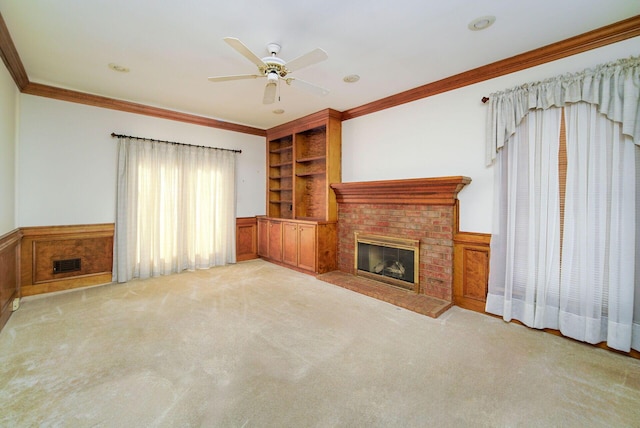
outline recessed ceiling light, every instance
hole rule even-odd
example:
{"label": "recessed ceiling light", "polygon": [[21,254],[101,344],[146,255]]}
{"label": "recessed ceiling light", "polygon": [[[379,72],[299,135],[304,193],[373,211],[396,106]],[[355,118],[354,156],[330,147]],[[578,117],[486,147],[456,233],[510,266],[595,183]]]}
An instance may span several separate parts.
{"label": "recessed ceiling light", "polygon": [[482,16],[484,17],[477,18],[472,21],[468,24],[468,28],[473,31],[478,31],[483,30],[491,26],[496,20],[495,16]]}
{"label": "recessed ceiling light", "polygon": [[272,111],[274,114],[283,114],[285,111],[282,109],[276,109]]}
{"label": "recessed ceiling light", "polygon": [[359,75],[353,74],[352,75],[348,75],[343,78],[343,81],[347,83],[354,83],[358,81],[359,81],[360,77]]}
{"label": "recessed ceiling light", "polygon": [[127,73],[131,70],[127,67],[122,66],[118,64],[113,63],[109,63],[108,66],[111,69],[117,72]]}

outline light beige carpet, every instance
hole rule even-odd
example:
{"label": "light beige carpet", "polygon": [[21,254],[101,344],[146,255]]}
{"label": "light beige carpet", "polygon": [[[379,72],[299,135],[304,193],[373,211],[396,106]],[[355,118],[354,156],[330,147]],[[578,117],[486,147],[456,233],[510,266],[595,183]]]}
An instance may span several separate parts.
{"label": "light beige carpet", "polygon": [[0,334],[0,426],[211,427],[382,427],[517,426],[618,427],[640,425],[640,361],[454,307],[435,320],[260,260],[200,271],[25,299]]}

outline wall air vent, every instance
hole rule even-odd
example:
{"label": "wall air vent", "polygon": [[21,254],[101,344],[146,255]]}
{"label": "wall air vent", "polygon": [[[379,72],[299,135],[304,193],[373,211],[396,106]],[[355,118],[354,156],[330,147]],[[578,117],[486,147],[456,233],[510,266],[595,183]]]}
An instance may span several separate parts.
{"label": "wall air vent", "polygon": [[53,274],[62,273],[77,271],[81,270],[81,260],[79,257],[74,259],[58,260],[53,261]]}

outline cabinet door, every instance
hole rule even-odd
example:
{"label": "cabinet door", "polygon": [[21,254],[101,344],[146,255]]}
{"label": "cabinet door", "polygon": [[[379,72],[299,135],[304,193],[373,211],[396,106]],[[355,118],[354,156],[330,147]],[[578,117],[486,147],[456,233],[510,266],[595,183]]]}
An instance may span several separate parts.
{"label": "cabinet door", "polygon": [[268,246],[269,258],[278,261],[282,261],[282,222],[276,221],[269,221]]}
{"label": "cabinet door", "polygon": [[283,262],[291,265],[296,266],[298,262],[298,256],[297,252],[298,242],[298,230],[299,226],[294,223],[285,222],[287,223],[283,223],[283,256],[282,260]]}
{"label": "cabinet door", "polygon": [[300,224],[298,227],[298,267],[315,272],[316,270],[316,225]]}
{"label": "cabinet door", "polygon": [[257,224],[255,218],[236,218],[236,261],[241,261],[253,259],[257,258]]}
{"label": "cabinet door", "polygon": [[262,257],[269,257],[269,220],[260,218],[257,222],[258,230],[258,255]]}

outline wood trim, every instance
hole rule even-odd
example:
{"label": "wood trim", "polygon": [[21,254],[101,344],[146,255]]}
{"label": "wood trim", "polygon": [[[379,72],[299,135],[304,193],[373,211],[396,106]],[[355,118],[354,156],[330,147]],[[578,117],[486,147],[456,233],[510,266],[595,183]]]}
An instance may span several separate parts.
{"label": "wood trim", "polygon": [[15,298],[20,298],[20,277],[19,273],[20,261],[20,251],[22,236],[22,232],[18,228],[0,237],[0,331],[8,320],[12,312],[12,305]]}
{"label": "wood trim", "polygon": [[21,90],[29,84],[29,80],[25,69],[22,63],[16,48],[13,42],[5,22],[1,14],[0,15],[0,55],[7,69],[11,75],[19,90]]}
{"label": "wood trim", "polygon": [[486,246],[490,245],[491,234],[484,233],[466,232],[458,232],[454,234],[454,244],[467,245],[475,245]]}
{"label": "wood trim", "polygon": [[640,36],[640,15],[561,41],[461,73],[360,106],[342,112],[342,120],[347,120],[379,111],[484,81],[516,72],[618,42],[635,37]]}
{"label": "wood trim", "polygon": [[9,248],[14,246],[21,241],[23,234],[20,229],[16,229],[10,232],[9,232],[4,235],[0,236],[0,253],[5,251]]}
{"label": "wood trim", "polygon": [[244,217],[242,218],[236,218],[236,261],[244,261],[258,258],[257,249],[257,217]]}
{"label": "wood trim", "polygon": [[23,93],[33,95],[104,108],[176,121],[242,133],[265,137],[267,131],[260,129],[251,127],[222,121],[205,117],[145,105],[122,100],[119,100],[97,95],[35,83],[28,83],[22,90]]}
{"label": "wood trim", "polygon": [[89,233],[109,233],[113,234],[114,230],[114,223],[103,223],[101,224],[66,225],[58,226],[45,226],[23,227],[21,230],[25,239],[40,236],[65,235],[74,235],[78,234],[81,235]]}
{"label": "wood trim", "polygon": [[7,69],[11,75],[18,88],[22,93],[104,108],[193,124],[236,132],[265,137],[267,132],[262,129],[231,123],[209,118],[145,105],[61,88],[30,82],[26,71],[11,37],[2,15],[0,13],[0,55]]}
{"label": "wood trim", "polygon": [[337,203],[378,204],[407,204],[430,205],[455,205],[457,200],[457,194],[465,185],[471,182],[470,177],[455,176],[453,177],[445,177],[410,179],[340,183],[335,183],[330,185],[335,190]]}
{"label": "wood trim", "polygon": [[[560,59],[631,38],[640,36],[640,14],[628,19],[558,42],[427,84],[357,107],[345,111],[341,113],[330,109],[331,114],[343,121],[347,120],[480,82]],[[29,82],[26,72],[0,13],[0,55],[19,89],[24,93],[145,115],[260,136],[267,136],[267,131],[260,129],[144,105]],[[275,127],[268,132],[288,132]],[[293,121],[283,126],[292,126],[298,121]],[[308,121],[313,115],[298,120]]]}
{"label": "wood trim", "polygon": [[[114,223],[100,224],[61,226],[29,227],[22,229],[23,237],[21,248],[21,256],[20,279],[22,295],[26,296],[64,290],[92,285],[111,283],[112,277]],[[50,270],[51,260],[62,255],[67,258],[80,257],[84,259],[82,271],[63,274],[53,279],[45,270]]]}
{"label": "wood trim", "polygon": [[330,109],[325,109],[303,117],[269,129],[266,132],[266,136],[268,140],[280,138],[284,136],[289,135],[315,128],[327,124],[331,119],[335,119],[340,123],[342,120],[342,113],[336,110]]}

